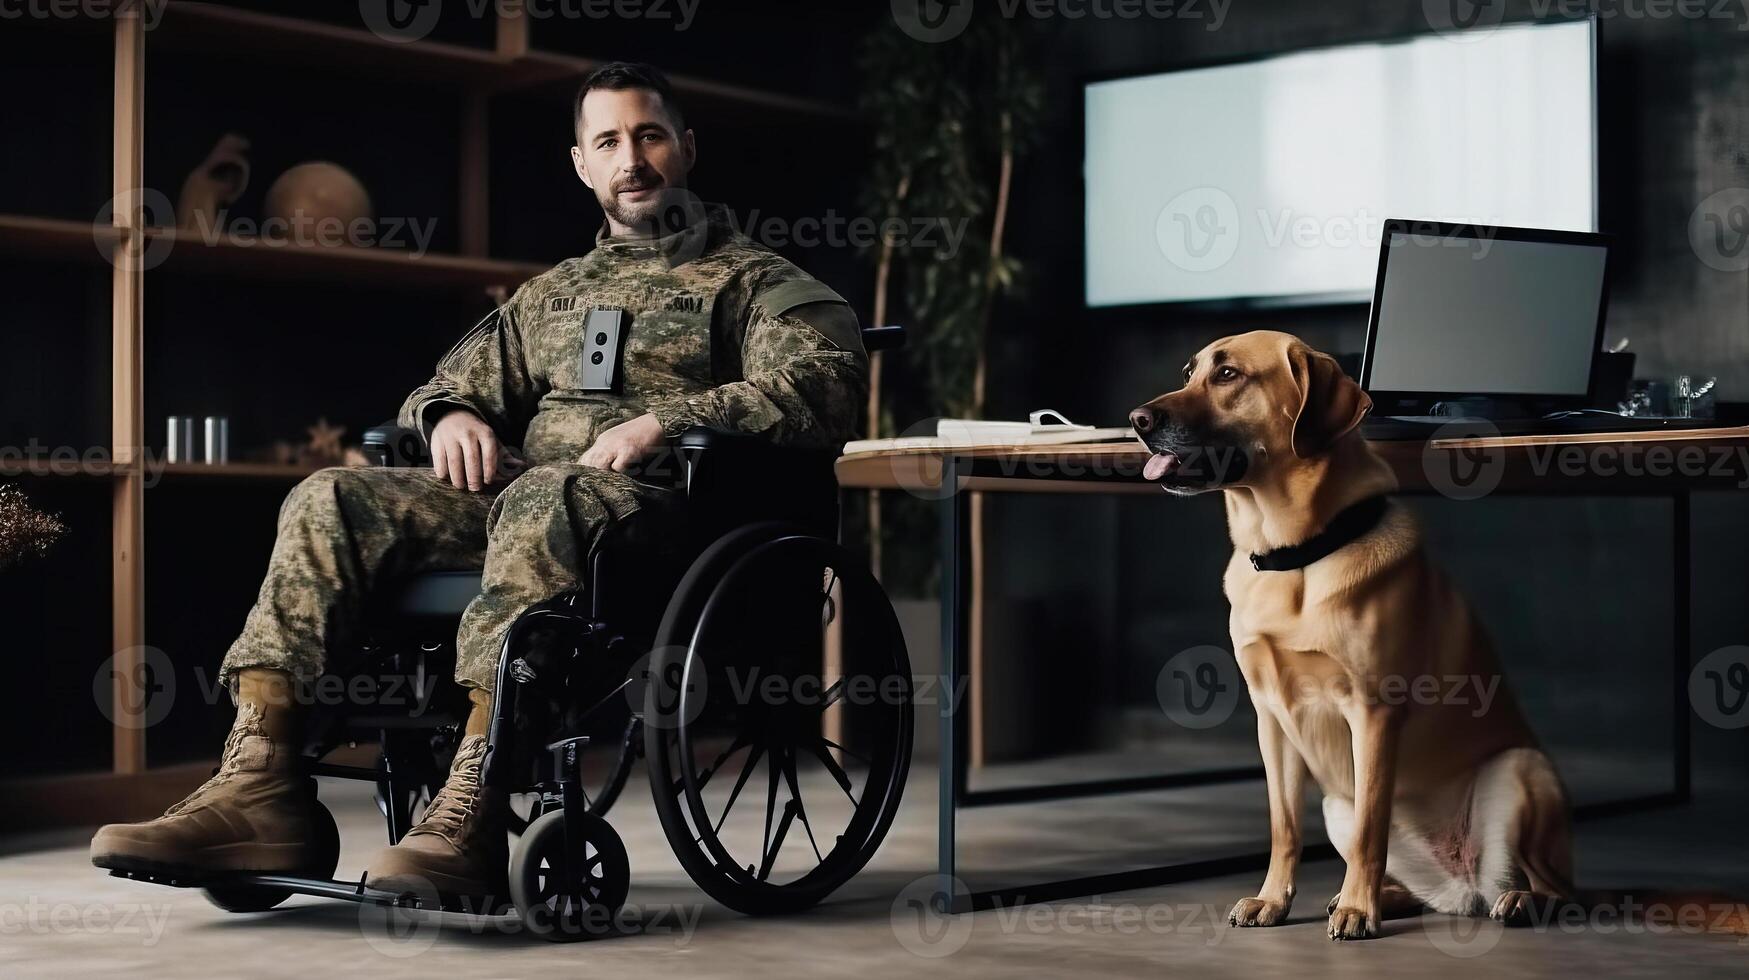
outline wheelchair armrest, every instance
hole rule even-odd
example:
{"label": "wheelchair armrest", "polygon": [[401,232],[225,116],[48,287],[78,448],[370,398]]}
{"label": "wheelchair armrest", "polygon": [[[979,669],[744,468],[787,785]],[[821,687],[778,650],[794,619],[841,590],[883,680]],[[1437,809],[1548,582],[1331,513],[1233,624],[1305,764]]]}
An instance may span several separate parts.
{"label": "wheelchair armrest", "polygon": [[777,445],[762,437],[695,426],[682,433],[675,442],[683,466],[685,490],[694,519],[706,533],[754,522],[772,520],[798,523],[836,536],[837,486],[833,465],[839,454],[836,449],[802,449]]}
{"label": "wheelchair armrest", "polygon": [[395,425],[386,425],[365,430],[362,451],[372,466],[414,467],[429,465],[429,452],[422,435],[416,431]]}
{"label": "wheelchair armrest", "polygon": [[887,325],[862,328],[861,335],[865,350],[870,352],[897,349],[904,346],[906,339],[906,329],[899,325]]}

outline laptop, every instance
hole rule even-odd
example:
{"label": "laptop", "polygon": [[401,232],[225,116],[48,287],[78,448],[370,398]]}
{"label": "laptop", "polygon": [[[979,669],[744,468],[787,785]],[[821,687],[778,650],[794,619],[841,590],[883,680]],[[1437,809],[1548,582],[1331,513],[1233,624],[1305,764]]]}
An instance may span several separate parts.
{"label": "laptop", "polygon": [[1376,405],[1362,430],[1371,439],[1425,438],[1431,435],[1572,433],[1701,428],[1720,424],[1712,420],[1627,416],[1594,408],[1596,367],[1606,315],[1610,240],[1599,234],[1390,219],[1385,226],[1359,382]]}

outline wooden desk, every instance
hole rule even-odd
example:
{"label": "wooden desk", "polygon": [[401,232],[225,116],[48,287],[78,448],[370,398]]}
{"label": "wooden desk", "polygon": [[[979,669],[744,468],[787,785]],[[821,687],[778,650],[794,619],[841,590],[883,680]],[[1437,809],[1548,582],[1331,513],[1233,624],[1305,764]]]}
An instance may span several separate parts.
{"label": "wooden desk", "polygon": [[[1519,492],[1594,493],[1622,492],[1641,494],[1654,490],[1742,489],[1749,480],[1749,426],[1661,432],[1449,439],[1432,441],[1375,441],[1370,445],[1393,467],[1404,492],[1440,491],[1430,474],[1450,473],[1452,464],[1465,460],[1500,471],[1497,489]],[[1028,492],[1161,493],[1156,485],[1140,478],[1147,454],[1138,443],[1124,442],[1048,446],[929,448],[863,452],[842,456],[835,467],[840,485],[846,488],[908,490],[933,499],[939,496],[941,461],[949,454],[960,460],[961,489],[972,491]]]}
{"label": "wooden desk", "polygon": [[[1157,485],[1140,477],[1148,454],[1137,442],[1022,447],[905,448],[846,454],[835,465],[842,488],[900,490],[937,502],[940,509],[942,691],[968,690],[969,705],[953,700],[942,714],[938,865],[943,884],[938,899],[954,911],[1059,899],[1264,868],[1268,854],[1254,854],[978,893],[956,888],[956,818],[959,808],[1262,778],[1260,766],[988,791],[970,791],[967,772],[981,761],[983,547],[980,498],[983,493],[1163,494]],[[1578,809],[1579,817],[1688,800],[1690,792],[1690,739],[1687,688],[1690,657],[1690,492],[1697,490],[1749,490],[1749,427],[1654,432],[1373,442],[1373,448],[1393,467],[1404,494],[1439,494],[1463,501],[1494,493],[1668,497],[1672,504],[1674,621],[1672,626],[1675,778],[1671,793]]]}

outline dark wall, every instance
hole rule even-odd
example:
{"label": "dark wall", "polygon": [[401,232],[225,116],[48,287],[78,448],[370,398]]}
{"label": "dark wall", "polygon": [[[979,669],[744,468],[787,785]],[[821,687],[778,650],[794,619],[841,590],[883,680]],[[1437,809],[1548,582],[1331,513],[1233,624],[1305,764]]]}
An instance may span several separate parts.
{"label": "dark wall", "polygon": [[[1427,31],[1422,4],[1400,0],[1234,0],[1218,30],[1207,20],[1053,20],[1042,23],[1053,116],[1018,174],[1011,248],[1029,267],[1026,295],[998,319],[1007,325],[994,344],[993,417],[1016,417],[1047,404],[1083,421],[1119,425],[1130,407],[1172,387],[1187,356],[1215,337],[1256,328],[1284,329],[1332,352],[1358,352],[1364,340],[1364,305],[1237,315],[1164,309],[1118,318],[1088,318],[1078,295],[1081,147],[1075,110],[1081,78]],[[1688,243],[1689,215],[1713,192],[1749,183],[1749,51],[1742,17],[1726,21],[1609,19],[1603,26],[1600,59],[1603,229],[1617,236],[1619,258],[1606,338],[1630,337],[1640,375],[1717,374],[1724,399],[1749,402],[1749,277],[1704,266]],[[1559,744],[1603,717],[1629,729],[1642,728],[1667,747],[1670,598],[1668,513],[1658,501],[1569,501],[1551,511],[1548,502],[1496,499],[1472,506],[1436,499],[1418,503],[1436,553],[1474,597],[1507,655],[1508,670],[1542,712],[1544,735]],[[1217,579],[1228,547],[1217,499],[1060,504],[1005,500],[991,514],[993,587],[1000,603],[1048,602],[1055,611],[1050,641],[1116,681],[1103,693],[1115,703],[1147,696],[1148,665],[1198,643],[1225,643],[1226,606]],[[1749,538],[1744,495],[1724,494],[1696,498],[1694,655],[1749,640],[1749,613],[1739,599],[1749,579],[1740,544]],[[1744,738],[1695,722],[1702,762],[1721,761],[1741,774]],[[1060,561],[1064,546],[1088,558],[1067,575]],[[1648,660],[1665,671],[1649,692]],[[1549,527],[1527,551],[1526,530]],[[1508,4],[1509,17],[1523,16],[1528,4]]]}
{"label": "dark wall", "polygon": [[[1718,375],[1723,399],[1749,402],[1749,274],[1716,271],[1698,260],[1688,241],[1689,217],[1705,198],[1722,189],[1749,186],[1749,45],[1740,29],[1749,22],[1747,13],[1732,20],[1606,19],[1599,62],[1603,229],[1617,237],[1617,279],[1611,294],[1606,343],[1626,336],[1639,354],[1638,374],[1661,377],[1682,371]],[[1284,0],[1234,0],[1218,30],[1207,20],[1054,20],[1045,23],[1055,120],[1022,171],[1013,222],[1015,254],[1034,259],[1033,298],[1016,315],[1034,326],[1048,317],[1058,325],[1079,323],[1075,276],[1037,270],[1073,269],[1081,258],[1064,250],[1081,221],[1073,191],[1080,179],[1081,141],[1073,111],[1080,94],[1077,80],[1087,75],[1144,72],[1181,64],[1428,31],[1422,4],[1397,0],[1342,0],[1313,4]],[[1004,366],[1024,377],[1030,365],[1082,354],[1086,370],[1064,371],[1063,376],[1096,378],[1099,382],[1056,396],[1089,417],[1117,418],[1131,406],[1136,392],[1164,388],[1176,374],[1157,372],[1160,364],[1175,366],[1210,338],[1253,327],[1285,328],[1333,351],[1358,351],[1364,338],[1366,308],[1353,306],[1234,317],[1167,310],[1100,325],[1097,343],[1075,344],[1045,360],[1022,340],[1009,347]],[[1530,4],[1508,3],[1509,17],[1530,9]]]}

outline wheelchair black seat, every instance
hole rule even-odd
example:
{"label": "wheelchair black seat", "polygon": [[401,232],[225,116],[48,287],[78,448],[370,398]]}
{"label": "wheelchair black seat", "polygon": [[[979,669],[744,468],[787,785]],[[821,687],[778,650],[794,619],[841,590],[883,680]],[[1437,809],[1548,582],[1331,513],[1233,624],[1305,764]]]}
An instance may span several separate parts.
{"label": "wheelchair black seat", "polygon": [[458,570],[423,573],[410,578],[404,582],[386,605],[393,615],[424,618],[454,618],[460,616],[470,601],[480,593],[482,576],[480,570]]}

